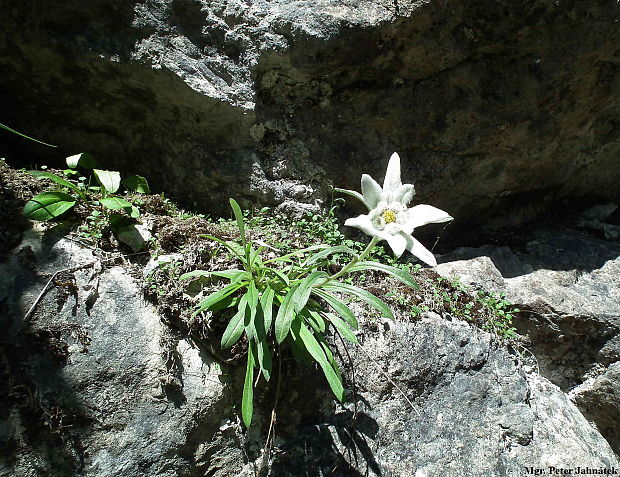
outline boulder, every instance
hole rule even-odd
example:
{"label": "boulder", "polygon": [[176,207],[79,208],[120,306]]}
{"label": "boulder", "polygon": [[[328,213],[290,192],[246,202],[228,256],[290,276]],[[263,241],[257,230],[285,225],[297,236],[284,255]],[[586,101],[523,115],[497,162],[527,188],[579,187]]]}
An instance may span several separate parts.
{"label": "boulder", "polygon": [[99,0],[52,2],[25,0],[0,6],[0,54],[2,121],[62,147],[58,152],[11,137],[2,151],[13,165],[60,164],[63,155],[80,151],[94,152],[105,168],[139,173],[185,206],[210,212],[228,212],[227,199],[233,195],[245,205],[260,203],[291,212],[314,211],[331,205],[330,185],[358,189],[360,173],[380,176],[392,151],[401,153],[404,179],[417,185],[418,201],[435,204],[458,219],[445,236],[477,235],[484,230],[519,224],[556,207],[595,196],[618,202],[619,107],[618,52],[620,3],[589,0],[580,2],[452,0],[438,2],[333,0],[307,1],[272,0],[207,2],[203,0],[155,0],[147,2]]}
{"label": "boulder", "polygon": [[[580,467],[618,469],[618,460],[608,445],[561,390],[541,376],[525,373],[515,358],[491,335],[461,321],[446,321],[433,313],[412,323],[403,316],[396,322],[386,323],[374,331],[365,330],[361,348],[350,349],[351,363],[347,370],[351,403],[332,417],[297,428],[290,441],[281,443],[282,457],[274,463],[273,476],[306,475],[373,476],[492,475],[496,476],[527,475],[526,468],[544,469]],[[301,463],[312,469],[311,473],[298,470]]]}
{"label": "boulder", "polygon": [[580,230],[556,227],[532,229],[515,238],[515,246],[486,246],[474,248],[459,248],[443,257],[437,271],[445,277],[458,277],[465,285],[503,294],[521,309],[513,323],[519,333],[527,338],[526,346],[536,357],[536,365],[541,374],[568,392],[589,419],[593,420],[618,453],[617,420],[620,415],[620,401],[616,398],[620,390],[620,381],[613,379],[620,357],[620,243],[602,239]]}
{"label": "boulder", "polygon": [[52,230],[35,229],[26,233],[21,244],[0,263],[0,297],[4,334],[0,339],[2,382],[0,389],[0,475],[27,477],[43,475],[99,477],[108,476],[254,475],[269,470],[272,475],[396,475],[520,475],[527,468],[619,468],[617,460],[607,443],[560,390],[543,377],[526,373],[518,358],[492,335],[462,321],[449,321],[431,312],[417,319],[399,310],[395,321],[380,321],[359,309],[361,347],[338,345],[347,386],[347,405],[336,405],[320,371],[302,368],[283,358],[283,384],[276,415],[276,437],[270,459],[263,452],[276,383],[257,392],[254,425],[249,431],[242,428],[237,414],[245,367],[215,360],[204,346],[171,325],[143,297],[140,281],[144,260],[135,262],[87,249]]}

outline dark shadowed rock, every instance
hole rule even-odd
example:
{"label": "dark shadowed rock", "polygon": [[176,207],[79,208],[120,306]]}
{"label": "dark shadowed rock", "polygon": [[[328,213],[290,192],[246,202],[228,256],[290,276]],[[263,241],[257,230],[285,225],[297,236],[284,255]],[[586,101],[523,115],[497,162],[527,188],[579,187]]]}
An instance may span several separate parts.
{"label": "dark shadowed rock", "polygon": [[619,3],[590,0],[579,2],[455,0],[424,2],[382,0],[256,1],[153,0],[148,2],[99,0],[54,2],[27,0],[0,6],[1,120],[61,146],[59,153],[12,138],[1,152],[14,164],[59,163],[64,152],[93,151],[107,167],[145,174],[157,187],[195,209],[223,212],[232,194],[246,204],[257,201],[297,213],[330,205],[329,184],[357,189],[361,172],[380,175],[391,152],[398,151],[404,162],[404,178],[417,184],[418,200],[439,206],[458,219],[448,233],[481,231],[474,226],[489,228],[520,224],[564,200],[594,195],[618,201],[619,105],[618,58],[620,37]]}

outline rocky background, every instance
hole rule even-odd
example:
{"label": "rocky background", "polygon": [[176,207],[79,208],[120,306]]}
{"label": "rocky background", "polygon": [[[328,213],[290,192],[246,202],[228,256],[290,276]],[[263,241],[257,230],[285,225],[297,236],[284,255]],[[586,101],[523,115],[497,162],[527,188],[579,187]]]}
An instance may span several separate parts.
{"label": "rocky background", "polygon": [[[445,251],[437,271],[472,286],[505,293],[521,310],[514,323],[525,341],[522,349],[509,349],[488,334],[449,315],[429,313],[413,321],[402,309],[397,322],[364,323],[364,351],[351,349],[346,375],[357,374],[346,407],[335,406],[319,375],[308,374],[290,382],[289,413],[280,417],[278,447],[268,460],[262,452],[270,406],[257,410],[257,427],[245,434],[235,415],[243,371],[223,364],[169,325],[142,296],[143,274],[113,260],[96,271],[85,269],[57,285],[32,317],[23,318],[53,271],[103,258],[56,234],[2,235],[0,306],[2,328],[0,436],[0,476],[137,476],[321,475],[342,476],[523,475],[526,466],[620,468],[620,308],[619,182],[620,178],[620,3],[609,1],[222,0],[68,1],[0,1],[0,122],[61,147],[53,150],[1,132],[0,153],[11,166],[61,165],[65,155],[92,151],[107,168],[145,175],[154,188],[196,212],[228,213],[228,197],[235,197],[246,207],[267,205],[287,214],[324,210],[333,204],[332,185],[358,190],[361,172],[380,179],[391,152],[400,152],[404,178],[416,184],[416,200],[438,206],[457,218],[441,235]],[[166,392],[168,378],[176,381],[175,393]],[[3,182],[1,199],[14,194]],[[13,220],[2,210],[2,222]]]}
{"label": "rocky background", "polygon": [[[115,1],[97,0],[53,2],[26,0],[0,5],[0,107],[3,122],[62,146],[64,152],[91,151],[110,167],[147,176],[161,190],[190,207],[210,212],[227,210],[228,197],[280,207],[286,211],[330,206],[332,198],[328,185],[356,188],[361,172],[380,175],[391,152],[399,152],[405,164],[404,175],[416,184],[419,200],[451,211],[458,219],[445,237],[523,223],[552,208],[600,199],[619,201],[619,83],[620,5],[609,1],[520,1],[290,0],[221,1],[181,0]],[[17,165],[54,164],[49,150],[10,139],[6,156]]]}

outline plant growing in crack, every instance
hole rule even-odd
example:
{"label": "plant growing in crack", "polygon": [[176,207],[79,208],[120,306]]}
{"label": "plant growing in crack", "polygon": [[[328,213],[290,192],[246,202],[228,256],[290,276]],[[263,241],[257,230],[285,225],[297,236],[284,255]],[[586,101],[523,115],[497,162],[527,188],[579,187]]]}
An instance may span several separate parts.
{"label": "plant growing in crack", "polygon": [[119,240],[130,246],[135,253],[146,246],[146,240],[136,225],[140,212],[136,201],[120,195],[121,184],[129,191],[139,194],[147,194],[151,192],[145,178],[135,175],[121,180],[120,172],[95,168],[95,161],[89,153],[81,153],[66,158],[67,169],[62,172],[62,176],[45,170],[36,170],[28,171],[32,176],[53,182],[57,187],[34,196],[24,206],[23,213],[26,218],[38,221],[47,221],[61,218],[79,203],[85,206],[89,213],[78,229],[81,236],[86,239],[97,240],[102,238],[102,231],[106,229],[111,230]]}
{"label": "plant growing in crack", "polygon": [[[75,206],[78,201],[98,205],[110,210],[123,210],[132,218],[138,218],[140,214],[138,208],[125,198],[114,195],[119,191],[121,184],[121,177],[118,171],[96,169],[93,156],[88,153],[81,153],[66,158],[67,170],[63,171],[65,178],[53,173],[42,170],[27,171],[34,177],[49,180],[60,186],[60,190],[48,191],[39,194],[28,201],[24,207],[24,215],[31,220],[45,221],[57,218]],[[122,181],[126,188],[131,191],[141,193],[150,193],[146,179],[140,176],[133,176]],[[84,176],[80,176],[78,180],[71,180],[72,177],[79,174],[78,168],[85,170],[91,170],[98,185],[92,184]],[[99,197],[91,197],[94,192]]]}
{"label": "plant growing in crack", "polygon": [[[392,311],[381,299],[364,289],[343,281],[349,273],[367,270],[377,270],[388,274],[408,286],[418,288],[417,284],[407,271],[367,259],[373,249],[380,240],[386,240],[398,258],[407,249],[430,264],[435,264],[433,255],[411,236],[414,228],[426,223],[447,221],[452,219],[447,213],[430,206],[405,207],[414,194],[413,185],[400,183],[400,159],[395,153],[389,162],[383,189],[368,175],[362,176],[362,194],[351,191],[346,192],[362,200],[370,210],[370,214],[347,220],[345,224],[358,227],[373,237],[361,254],[344,244],[331,245],[319,244],[266,260],[260,255],[267,246],[254,244],[247,236],[243,213],[234,198],[230,201],[240,236],[240,241],[225,241],[213,236],[206,236],[224,245],[244,268],[221,271],[196,270],[180,276],[184,280],[216,277],[228,280],[228,284],[201,300],[194,311],[194,315],[206,312],[220,312],[229,320],[221,339],[222,348],[230,347],[245,336],[248,350],[241,408],[242,419],[247,427],[251,425],[253,413],[254,389],[262,377],[269,382],[273,373],[272,358],[284,348],[289,348],[298,362],[307,363],[316,362],[322,370],[331,389],[339,401],[345,400],[342,376],[326,336],[332,330],[351,343],[358,343],[354,332],[358,327],[358,321],[348,305],[348,297],[362,300],[388,318],[393,318]],[[335,254],[347,255],[350,259],[338,272],[330,273],[322,269],[324,259]]]}

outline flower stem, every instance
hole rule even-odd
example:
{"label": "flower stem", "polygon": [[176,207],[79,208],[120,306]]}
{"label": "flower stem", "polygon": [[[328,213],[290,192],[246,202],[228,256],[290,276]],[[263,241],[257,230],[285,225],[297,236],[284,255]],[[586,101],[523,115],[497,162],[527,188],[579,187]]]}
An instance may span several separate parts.
{"label": "flower stem", "polygon": [[373,237],[371,241],[359,256],[354,257],[353,259],[338,272],[328,277],[323,281],[314,287],[319,288],[323,286],[331,281],[336,279],[344,275],[356,264],[364,259],[381,239]]}

